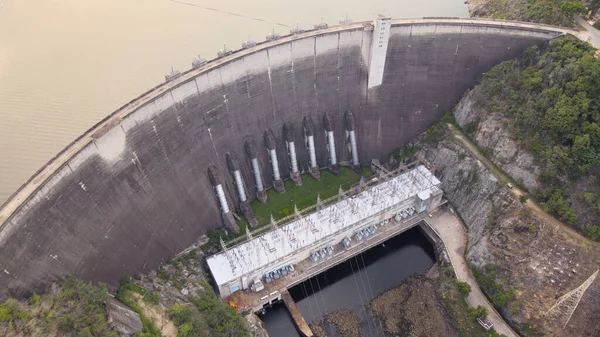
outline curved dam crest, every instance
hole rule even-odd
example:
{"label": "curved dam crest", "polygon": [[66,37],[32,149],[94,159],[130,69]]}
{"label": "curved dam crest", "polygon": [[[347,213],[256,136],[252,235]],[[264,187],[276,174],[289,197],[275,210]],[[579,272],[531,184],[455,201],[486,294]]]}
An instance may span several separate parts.
{"label": "curved dam crest", "polygon": [[148,272],[193,243],[209,230],[223,225],[218,201],[207,175],[207,167],[212,164],[218,168],[229,205],[239,213],[238,195],[225,159],[227,152],[234,153],[240,158],[240,168],[249,198],[255,198],[256,192],[250,161],[244,149],[246,140],[253,140],[258,146],[258,158],[265,186],[272,186],[273,172],[263,138],[266,129],[274,134],[281,177],[290,177],[290,161],[283,134],[283,123],[289,123],[297,130],[294,134],[298,166],[303,171],[309,170],[309,157],[302,129],[303,117],[310,117],[315,127],[314,139],[317,163],[326,168],[329,159],[323,116],[328,115],[333,129],[337,159],[342,163],[351,161],[351,151],[344,117],[347,110],[353,113],[360,162],[364,165],[374,158],[383,160],[396,148],[424,131],[491,67],[500,62],[514,57],[530,46],[541,45],[562,34],[575,32],[556,27],[486,20],[441,19],[393,20],[387,52],[382,86],[367,89],[368,71],[373,25],[363,23],[309,32],[265,43],[208,63],[148,92],[113,114],[62,152],[8,201],[0,212],[0,255],[2,296],[12,292],[18,295],[45,287],[48,283],[69,276],[116,285],[119,279],[128,275]]}

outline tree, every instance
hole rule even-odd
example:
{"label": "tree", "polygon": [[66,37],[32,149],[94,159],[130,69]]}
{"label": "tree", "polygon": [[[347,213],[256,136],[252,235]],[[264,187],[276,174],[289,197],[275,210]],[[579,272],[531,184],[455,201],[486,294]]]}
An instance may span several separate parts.
{"label": "tree", "polygon": [[492,299],[493,303],[498,307],[502,307],[505,305],[506,305],[507,300],[507,296],[506,295],[502,293],[497,293],[499,294],[494,295]]}
{"label": "tree", "polygon": [[596,225],[592,225],[585,229],[585,235],[589,238],[593,240],[599,240],[600,238],[600,226]]}
{"label": "tree", "polygon": [[560,9],[561,13],[567,17],[572,17],[577,14],[583,14],[587,12],[587,10],[581,1],[575,0],[573,1],[566,1],[561,4]]}
{"label": "tree", "polygon": [[474,319],[478,318],[482,319],[486,319],[488,314],[488,312],[486,308],[480,305],[479,305],[475,308],[469,308],[469,316]]}
{"label": "tree", "polygon": [[470,285],[466,282],[461,282],[457,281],[455,284],[456,287],[461,296],[465,298],[469,295],[472,289]]}

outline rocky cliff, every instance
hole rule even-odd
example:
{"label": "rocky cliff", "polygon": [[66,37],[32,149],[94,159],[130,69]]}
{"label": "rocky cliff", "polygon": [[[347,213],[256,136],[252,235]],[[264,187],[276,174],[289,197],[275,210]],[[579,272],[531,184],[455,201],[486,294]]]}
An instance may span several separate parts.
{"label": "rocky cliff", "polygon": [[[434,144],[426,144],[421,151],[424,156],[431,164],[440,178],[445,195],[458,212],[468,230],[467,259],[478,279],[480,285],[511,325],[522,332],[534,336],[546,334],[564,336],[596,334],[600,331],[596,323],[600,318],[600,279],[596,281],[587,291],[566,328],[562,329],[564,317],[544,316],[560,296],[577,287],[596,271],[600,263],[600,248],[596,245],[591,245],[576,235],[550,223],[547,218],[524,207],[513,192],[497,179],[492,172],[460,145],[452,135],[446,133]],[[460,122],[470,122],[466,117]]]}
{"label": "rocky cliff", "polygon": [[532,155],[522,148],[513,140],[510,134],[510,122],[503,114],[498,111],[488,111],[480,107],[476,99],[476,89],[466,94],[455,108],[454,113],[455,118],[459,125],[465,130],[470,131],[469,134],[484,151],[487,156],[491,160],[514,179],[530,190],[538,189],[540,185],[538,181],[538,177],[541,172],[541,168]]}

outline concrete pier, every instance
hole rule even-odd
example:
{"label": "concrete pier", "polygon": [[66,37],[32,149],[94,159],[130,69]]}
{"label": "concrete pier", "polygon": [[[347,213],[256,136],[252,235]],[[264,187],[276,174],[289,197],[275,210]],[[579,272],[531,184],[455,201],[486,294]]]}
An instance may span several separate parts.
{"label": "concrete pier", "polygon": [[281,295],[282,299],[294,322],[294,323],[301,334],[305,337],[312,337],[313,334],[309,326],[306,322],[304,318],[301,313],[296,306],[295,302],[287,290],[285,290]]}

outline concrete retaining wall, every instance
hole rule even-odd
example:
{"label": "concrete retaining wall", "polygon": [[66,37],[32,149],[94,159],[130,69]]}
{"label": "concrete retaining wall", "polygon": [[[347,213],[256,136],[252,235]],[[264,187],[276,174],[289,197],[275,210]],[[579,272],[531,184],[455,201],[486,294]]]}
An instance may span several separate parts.
{"label": "concrete retaining wall", "polygon": [[213,163],[220,169],[229,203],[238,209],[235,188],[226,166],[225,155],[230,150],[243,159],[241,168],[250,196],[255,194],[253,177],[244,148],[244,140],[251,138],[257,142],[266,187],[272,183],[272,171],[263,141],[263,132],[269,128],[275,133],[282,177],[289,177],[289,159],[283,139],[283,122],[289,122],[295,127],[299,167],[308,169],[308,153],[303,145],[302,118],[310,115],[316,127],[315,137],[318,163],[324,167],[328,164],[323,115],[328,113],[334,127],[337,156],[340,163],[351,159],[344,126],[344,114],[348,109],[354,113],[360,160],[364,164],[375,158],[385,160],[392,150],[424,131],[493,65],[516,56],[527,47],[543,44],[562,33],[558,30],[455,21],[422,20],[412,23],[395,23],[391,31],[383,85],[367,91],[367,68],[372,33],[366,25],[358,24],[305,34],[262,45],[213,62],[147,94],[118,112],[81,138],[48,166],[56,168],[32,179],[23,189],[32,193],[15,196],[1,211],[0,244],[0,295],[37,290],[69,275],[114,286],[122,276],[147,272],[185,248],[210,229],[221,225],[217,201],[206,173],[207,165]]}

